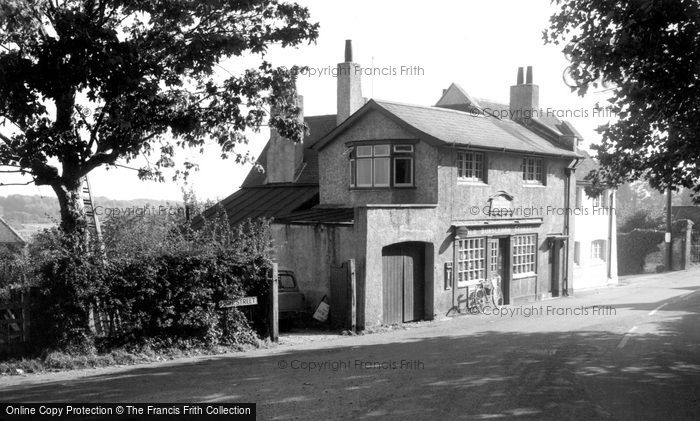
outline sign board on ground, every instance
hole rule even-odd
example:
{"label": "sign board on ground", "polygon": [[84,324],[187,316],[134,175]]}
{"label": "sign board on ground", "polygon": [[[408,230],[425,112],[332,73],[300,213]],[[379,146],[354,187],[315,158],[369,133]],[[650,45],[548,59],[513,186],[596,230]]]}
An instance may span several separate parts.
{"label": "sign board on ground", "polygon": [[238,299],[234,300],[223,300],[219,302],[219,307],[226,308],[243,306],[258,305],[257,296],[251,296],[249,297],[242,297]]}
{"label": "sign board on ground", "polygon": [[313,318],[321,322],[325,322],[328,318],[330,306],[324,301],[326,297],[324,296],[323,300],[320,302],[313,316]]}

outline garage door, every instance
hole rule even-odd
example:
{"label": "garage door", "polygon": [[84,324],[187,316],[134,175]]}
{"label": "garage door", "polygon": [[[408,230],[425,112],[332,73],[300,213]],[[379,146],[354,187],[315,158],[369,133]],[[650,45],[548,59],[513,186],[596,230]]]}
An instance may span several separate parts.
{"label": "garage door", "polygon": [[402,243],[385,247],[382,252],[383,258],[383,305],[384,323],[391,324],[420,320],[424,318],[424,260],[425,248],[422,243]]}

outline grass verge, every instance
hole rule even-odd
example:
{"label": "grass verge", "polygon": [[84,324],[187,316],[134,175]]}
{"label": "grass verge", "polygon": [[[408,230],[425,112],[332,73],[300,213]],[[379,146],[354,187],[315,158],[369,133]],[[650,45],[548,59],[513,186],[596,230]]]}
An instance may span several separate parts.
{"label": "grass verge", "polygon": [[252,349],[269,347],[271,343],[266,340],[260,340],[257,344],[249,345],[220,346],[208,347],[180,347],[158,348],[144,347],[137,349],[127,349],[121,348],[102,353],[74,353],[63,351],[44,352],[41,356],[34,358],[8,359],[0,362],[0,376],[32,374],[104,367],[131,365],[153,362],[158,362],[205,355],[218,355],[236,352],[240,352]]}

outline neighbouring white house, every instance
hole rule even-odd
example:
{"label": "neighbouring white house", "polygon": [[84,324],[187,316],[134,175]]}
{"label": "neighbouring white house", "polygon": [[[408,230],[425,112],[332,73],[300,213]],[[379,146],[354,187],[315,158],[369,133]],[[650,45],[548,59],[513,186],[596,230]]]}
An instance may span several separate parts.
{"label": "neighbouring white house", "polygon": [[586,151],[578,151],[586,157],[579,165],[576,171],[576,210],[574,214],[575,235],[574,241],[573,276],[573,288],[577,290],[598,288],[618,283],[617,264],[617,231],[615,209],[615,190],[608,190],[595,197],[589,197],[584,190],[591,183],[584,179],[589,173],[597,167],[596,161]]}

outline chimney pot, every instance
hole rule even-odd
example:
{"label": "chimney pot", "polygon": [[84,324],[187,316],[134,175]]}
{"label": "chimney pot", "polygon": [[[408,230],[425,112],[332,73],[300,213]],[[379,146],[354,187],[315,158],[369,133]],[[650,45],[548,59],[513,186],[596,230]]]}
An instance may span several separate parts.
{"label": "chimney pot", "polygon": [[533,82],[533,71],[532,66],[527,66],[526,80],[526,84],[532,84]]}
{"label": "chimney pot", "polygon": [[518,70],[517,74],[517,78],[516,85],[522,85],[523,83],[523,67],[519,67]]}
{"label": "chimney pot", "polygon": [[353,61],[352,44],[352,40],[346,40],[345,43],[345,62],[351,62]]}

